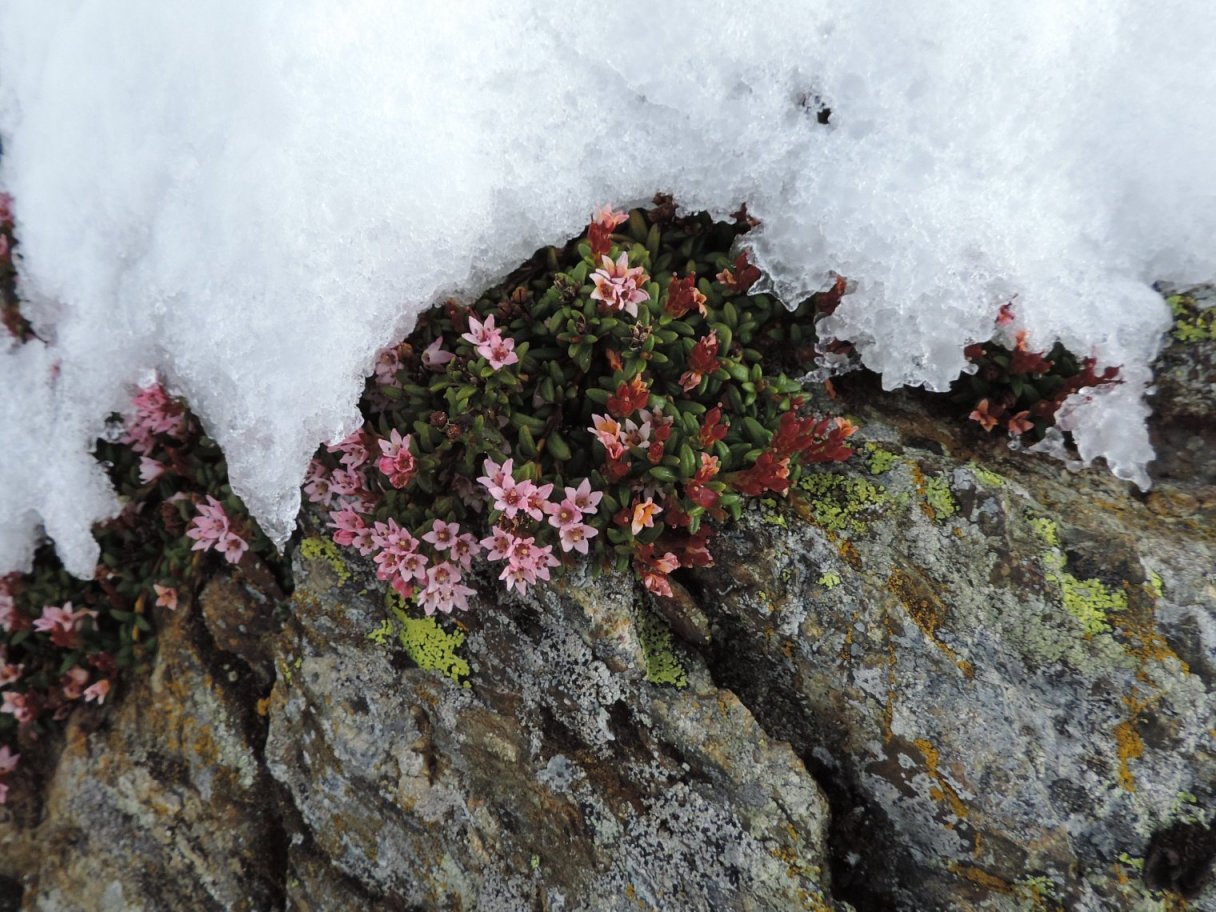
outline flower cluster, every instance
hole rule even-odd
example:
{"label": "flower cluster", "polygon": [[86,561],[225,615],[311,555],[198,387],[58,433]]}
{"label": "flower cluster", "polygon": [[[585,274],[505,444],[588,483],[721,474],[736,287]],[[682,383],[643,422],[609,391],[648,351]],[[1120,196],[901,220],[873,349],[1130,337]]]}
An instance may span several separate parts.
{"label": "flower cluster", "polygon": [[96,528],[102,557],[91,580],[77,580],[64,572],[49,546],[36,552],[33,572],[0,578],[0,804],[9,799],[12,783],[4,781],[23,754],[27,764],[40,756],[41,733],[83,703],[105,704],[123,671],[143,666],[156,642],[155,609],[175,611],[183,587],[190,587],[205,564],[205,552],[214,551],[243,570],[283,578],[276,554],[226,484],[223,456],[180,401],[152,382],[136,391],[128,414],[114,417],[107,439],[98,441],[97,450],[126,506],[118,517]]}
{"label": "flower cluster", "polygon": [[733,244],[751,222],[715,223],[703,215],[677,217],[668,200],[654,208],[623,213],[606,207],[594,213],[585,238],[540,253],[503,284],[469,304],[453,300],[423,315],[412,335],[382,352],[362,402],[365,424],[354,435],[317,453],[304,488],[310,501],[326,510],[333,541],[372,559],[379,578],[430,615],[468,607],[470,574],[488,571],[509,591],[524,593],[584,556],[597,568],[632,568],[649,592],[671,597],[676,570],[712,564],[709,544],[718,526],[739,515],[744,496],[784,495],[806,465],[846,459],[852,426],[839,419],[802,415],[801,385],[765,367],[787,358],[794,318],[767,294],[750,295],[761,273]]}
{"label": "flower cluster", "polygon": [[211,495],[207,495],[205,501],[196,505],[197,512],[187,528],[186,536],[194,541],[193,550],[197,551],[214,550],[222,554],[229,563],[238,563],[248,547],[248,542],[234,531],[229,518],[222,504]]}
{"label": "flower cluster", "polygon": [[1001,428],[1014,438],[1028,437],[1039,441],[1054,423],[1056,413],[1067,397],[1082,389],[1118,381],[1119,368],[1110,367],[1098,373],[1094,358],[1079,359],[1058,343],[1049,352],[1037,351],[1031,346],[1028,331],[1019,328],[1012,302],[1001,307],[995,320],[993,339],[968,346],[964,354],[974,366],[973,372],[960,378],[951,393],[954,399],[971,407],[969,418],[987,432]]}

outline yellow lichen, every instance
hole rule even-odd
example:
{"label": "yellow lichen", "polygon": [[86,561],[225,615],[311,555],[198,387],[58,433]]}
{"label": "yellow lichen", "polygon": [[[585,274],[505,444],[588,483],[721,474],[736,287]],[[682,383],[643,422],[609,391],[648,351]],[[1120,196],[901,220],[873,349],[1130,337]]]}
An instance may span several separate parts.
{"label": "yellow lichen", "polygon": [[945,475],[929,478],[925,480],[921,491],[925,504],[929,509],[929,517],[940,522],[958,513],[958,506],[951,491],[949,480]]}
{"label": "yellow lichen", "polygon": [[970,462],[967,467],[978,481],[991,487],[1003,487],[1005,483],[1005,479],[1000,475],[979,465],[974,462]]}
{"label": "yellow lichen", "polygon": [[1092,578],[1082,579],[1066,571],[1067,559],[1062,549],[1062,543],[1057,524],[1047,517],[1031,517],[1030,524],[1035,533],[1049,548],[1041,557],[1046,580],[1060,587],[1062,608],[1078,621],[1087,635],[1091,636],[1111,631],[1110,614],[1128,610],[1128,597],[1126,591],[1112,589],[1099,579]]}
{"label": "yellow lichen", "polygon": [[819,584],[830,590],[841,584],[842,580],[840,574],[834,571],[826,571],[818,579]]}
{"label": "yellow lichen", "polygon": [[337,545],[328,539],[317,537],[309,537],[300,542],[299,550],[302,557],[310,561],[324,561],[332,568],[340,584],[346,583],[351,578],[351,571],[343,559]]}
{"label": "yellow lichen", "polygon": [[[395,630],[399,643],[413,662],[420,668],[436,672],[467,688],[471,685],[463,680],[471,673],[469,663],[456,652],[465,642],[465,635],[461,630],[446,631],[433,617],[413,618],[408,615],[400,598],[394,593],[389,593],[386,601],[396,623],[386,620],[391,633]],[[369,636],[375,640],[382,629],[384,624]]]}
{"label": "yellow lichen", "polygon": [[1047,579],[1057,583],[1061,588],[1063,606],[1066,611],[1081,623],[1087,634],[1092,635],[1109,631],[1111,627],[1108,616],[1112,612],[1126,611],[1128,604],[1126,592],[1112,590],[1097,579],[1078,579],[1071,574],[1061,570],[1047,573]]}
{"label": "yellow lichen", "polygon": [[637,628],[639,643],[642,649],[646,667],[646,679],[653,684],[671,686],[681,689],[687,686],[687,673],[674,653],[672,633],[664,622],[650,612],[644,611],[639,614]]}
{"label": "yellow lichen", "polygon": [[900,458],[897,454],[879,447],[873,443],[866,443],[864,449],[868,455],[867,464],[870,474],[875,476],[885,474],[899,463]]}
{"label": "yellow lichen", "polygon": [[803,475],[799,483],[800,489],[809,496],[809,518],[829,532],[860,534],[897,500],[881,487],[865,479],[821,473]]}
{"label": "yellow lichen", "polygon": [[1216,308],[1200,309],[1191,297],[1186,295],[1175,295],[1168,298],[1167,302],[1174,316],[1173,335],[1177,341],[1190,344],[1195,343],[1216,341]]}

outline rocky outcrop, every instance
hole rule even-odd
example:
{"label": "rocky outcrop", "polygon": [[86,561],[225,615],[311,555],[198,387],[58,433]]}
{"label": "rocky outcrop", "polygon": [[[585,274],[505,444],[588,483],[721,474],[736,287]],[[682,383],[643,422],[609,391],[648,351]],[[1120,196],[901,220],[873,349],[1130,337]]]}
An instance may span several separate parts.
{"label": "rocky outcrop", "polygon": [[[246,579],[219,579],[164,621],[156,666],[105,709],[73,717],[41,800],[28,788],[0,820],[0,908],[57,909],[734,909],[1215,910],[1216,792],[1216,483],[1200,446],[1164,460],[1154,491],[1144,496],[1097,470],[1080,474],[994,445],[924,396],[878,396],[859,381],[833,403],[859,418],[865,440],[852,463],[813,477],[787,501],[762,504],[717,542],[718,565],[683,577],[679,600],[658,607],[625,578],[576,576],[525,599],[509,596],[442,627],[399,613],[366,568],[314,537],[295,552],[296,590],[288,605]],[[1159,441],[1214,412],[1203,349],[1167,352],[1157,399]]]}

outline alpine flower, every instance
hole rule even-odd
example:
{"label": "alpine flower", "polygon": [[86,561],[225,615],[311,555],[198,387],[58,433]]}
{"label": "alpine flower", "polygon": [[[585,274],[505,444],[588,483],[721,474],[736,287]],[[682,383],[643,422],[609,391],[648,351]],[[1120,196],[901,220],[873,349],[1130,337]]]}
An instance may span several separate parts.
{"label": "alpine flower", "polygon": [[615,262],[605,254],[601,259],[603,266],[595,271],[591,277],[595,287],[590,296],[591,299],[601,301],[611,310],[624,311],[634,318],[638,316],[637,304],[650,300],[650,294],[641,287],[649,278],[642,267],[628,267],[628,253],[622,252]]}

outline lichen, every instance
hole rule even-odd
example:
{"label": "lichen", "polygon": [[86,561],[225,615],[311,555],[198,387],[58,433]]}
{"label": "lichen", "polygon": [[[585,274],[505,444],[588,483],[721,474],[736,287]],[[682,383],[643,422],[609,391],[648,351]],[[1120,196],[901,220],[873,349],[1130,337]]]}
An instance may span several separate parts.
{"label": "lichen", "polygon": [[958,506],[951,491],[949,480],[945,475],[926,479],[923,486],[922,495],[926,504],[932,509],[933,518],[940,522],[953,516],[958,512]]}
{"label": "lichen", "polygon": [[[454,682],[467,688],[471,685],[464,680],[471,673],[470,664],[456,652],[465,642],[465,635],[461,630],[446,631],[434,617],[413,618],[406,613],[402,600],[394,593],[389,593],[385,600],[396,624],[386,619],[385,623],[390,624],[390,634],[395,631],[398,641],[410,658],[419,668],[440,673]],[[384,628],[383,624],[368,636],[378,642],[382,642],[379,637]]]}
{"label": "lichen", "polygon": [[966,465],[978,482],[991,487],[1003,487],[1005,483],[1004,477],[997,473],[983,467],[973,462]]}
{"label": "lichen", "polygon": [[1045,578],[1058,584],[1061,588],[1063,608],[1081,623],[1088,635],[1110,631],[1109,613],[1127,610],[1128,604],[1126,593],[1112,590],[1098,579],[1079,579],[1066,571],[1050,571]]}
{"label": "lichen", "polygon": [[340,550],[336,544],[327,539],[319,537],[309,537],[300,542],[299,550],[302,557],[310,561],[324,561],[332,568],[340,584],[346,583],[351,578],[351,571],[342,557]]}
{"label": "lichen", "polygon": [[1032,517],[1029,522],[1036,535],[1050,548],[1041,556],[1046,580],[1059,586],[1062,606],[1067,613],[1079,622],[1087,635],[1091,636],[1111,631],[1110,614],[1125,611],[1129,605],[1126,592],[1113,590],[1100,580],[1093,578],[1081,579],[1066,571],[1067,559],[1062,550],[1062,544],[1057,523],[1046,517]]}
{"label": "lichen", "polygon": [[1172,295],[1167,300],[1174,317],[1172,334],[1177,341],[1186,344],[1216,341],[1216,308],[1200,309],[1189,295]]}
{"label": "lichen", "polygon": [[761,515],[762,521],[767,524],[787,528],[787,522],[785,518],[781,513],[777,512],[778,504],[776,500],[772,498],[765,498],[761,500],[761,505],[764,509]]}
{"label": "lichen", "polygon": [[824,586],[829,590],[834,588],[842,583],[842,579],[839,573],[835,571],[826,571],[818,578],[818,583]]}
{"label": "lichen", "polygon": [[645,680],[658,685],[667,685],[682,689],[688,685],[686,670],[679,661],[674,652],[672,633],[665,623],[650,612],[641,611],[637,620],[637,631],[646,666]]}
{"label": "lichen", "polygon": [[868,454],[867,466],[871,475],[882,475],[888,472],[899,463],[901,457],[890,451],[884,449],[871,442],[864,445],[864,450]]}
{"label": "lichen", "polygon": [[847,477],[825,473],[803,475],[798,487],[809,496],[809,518],[826,530],[835,533],[861,534],[896,502],[897,498],[879,486],[863,478]]}

